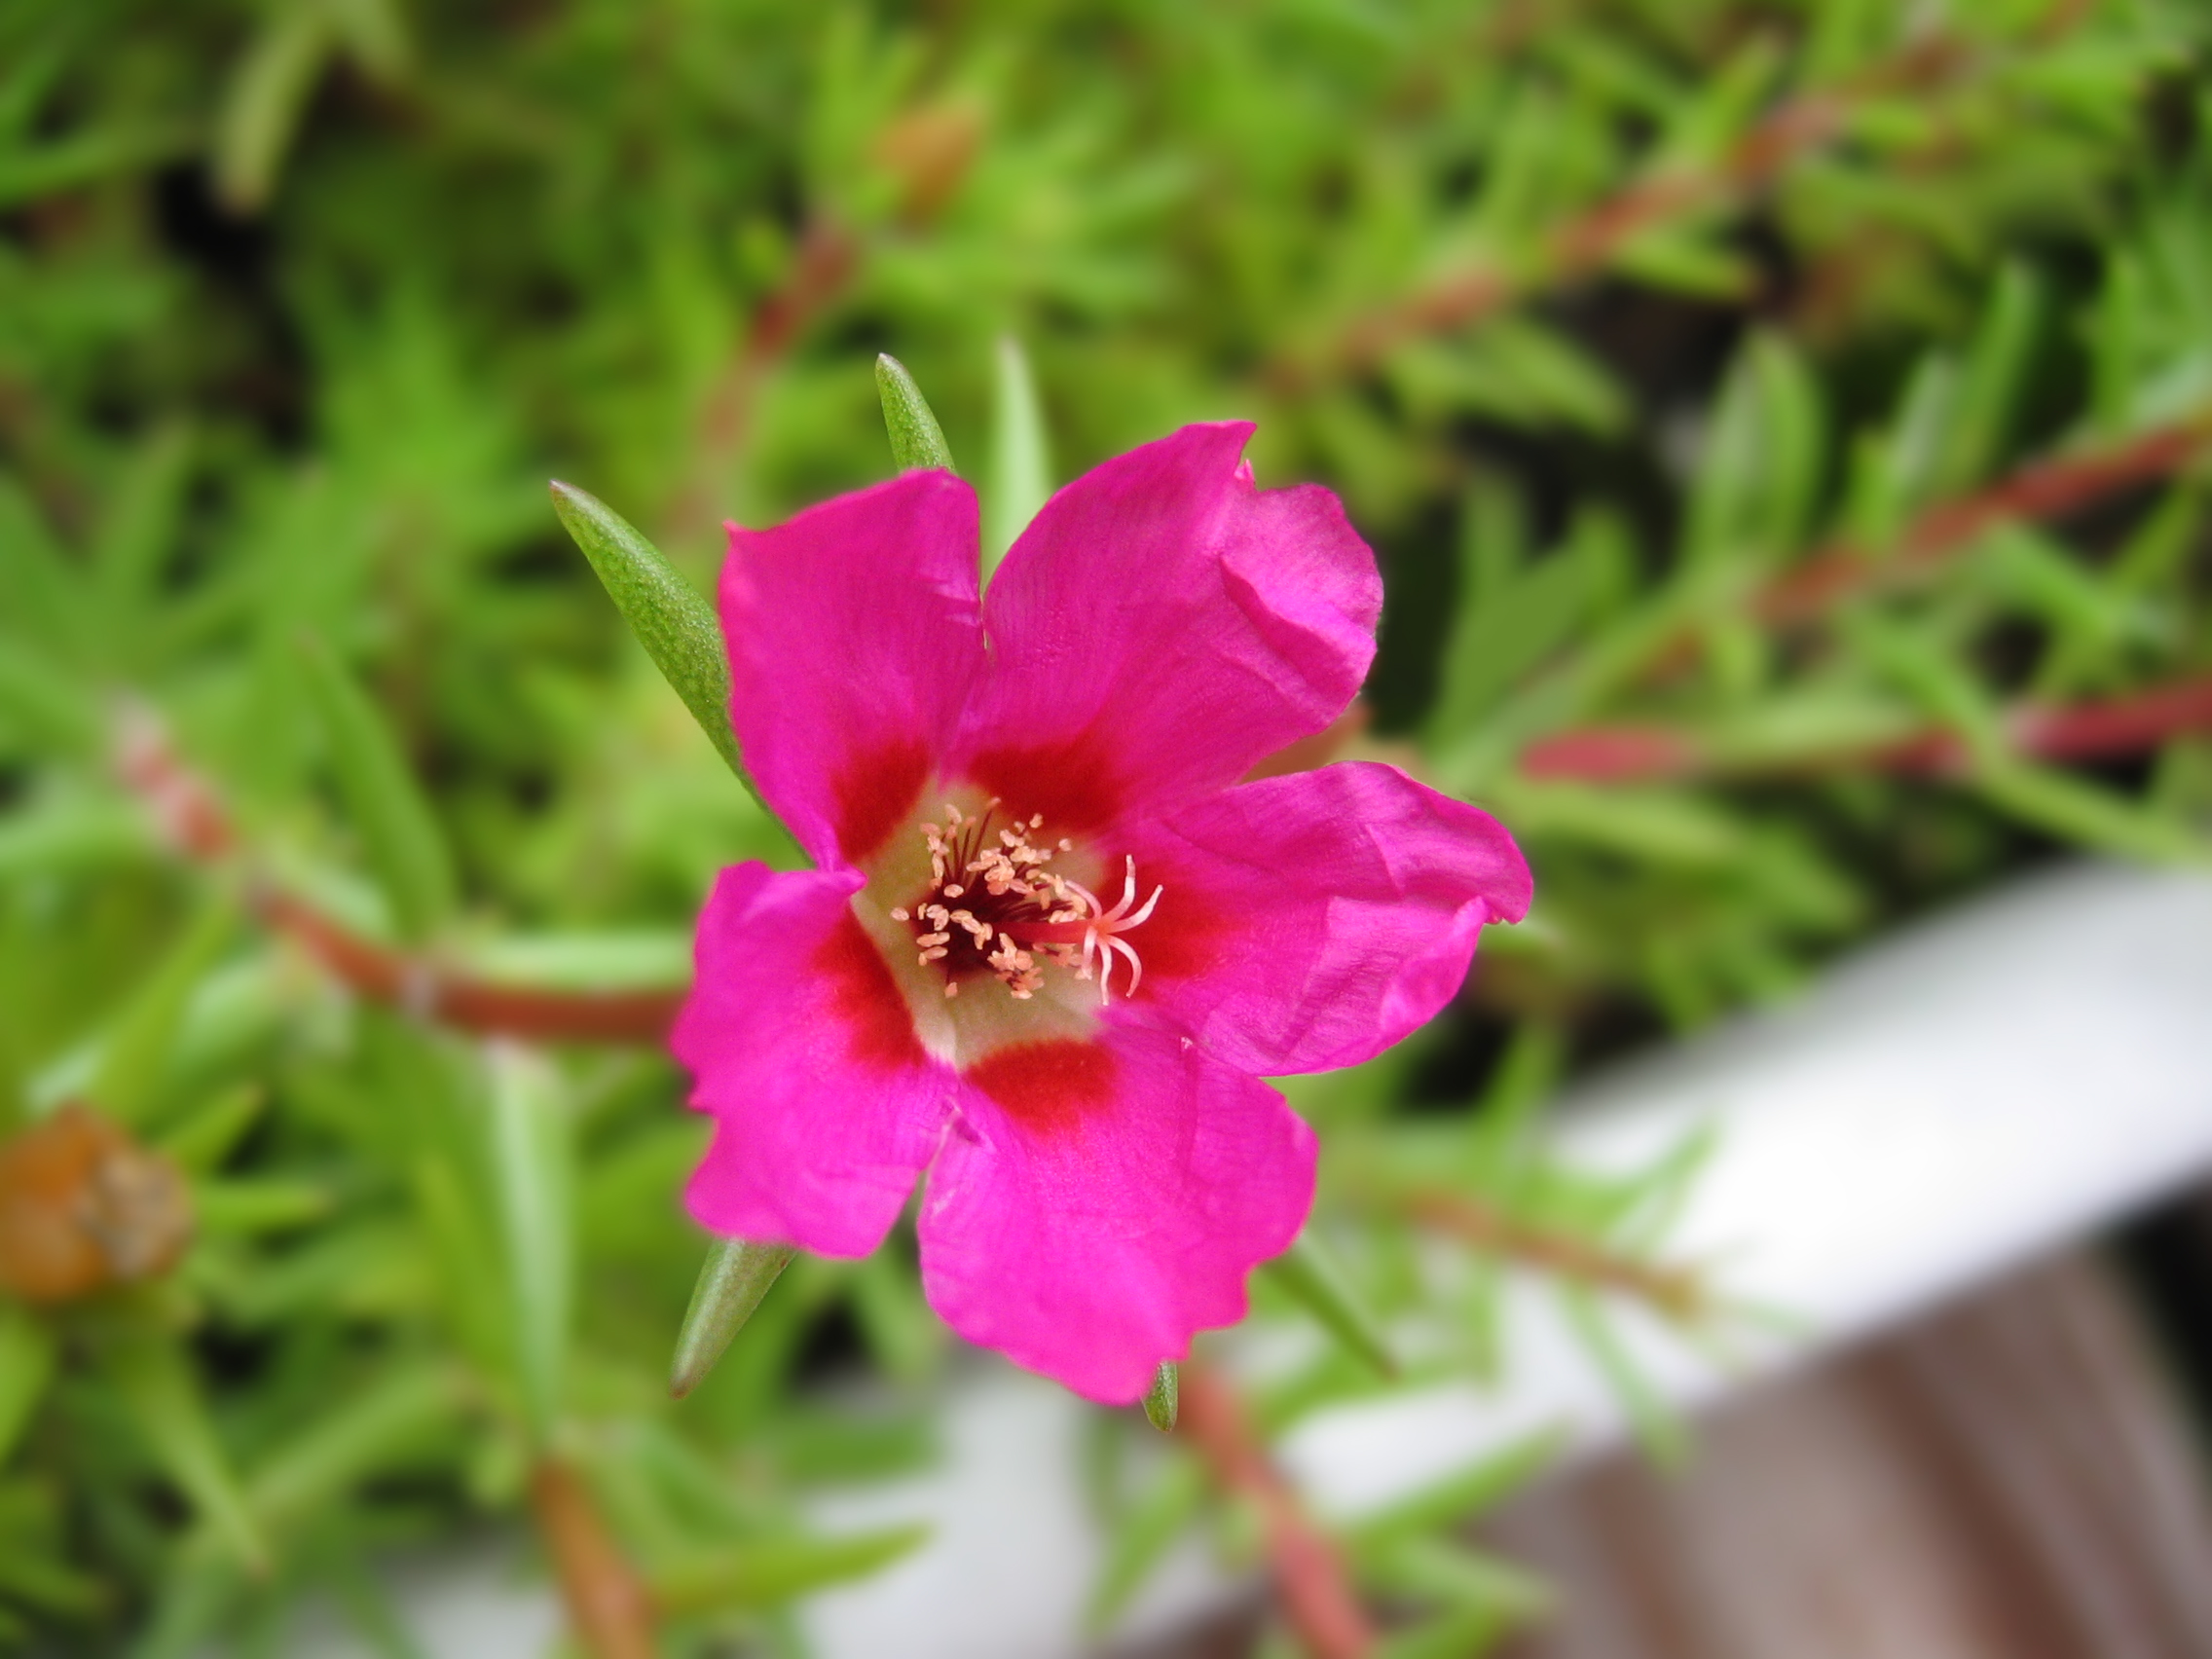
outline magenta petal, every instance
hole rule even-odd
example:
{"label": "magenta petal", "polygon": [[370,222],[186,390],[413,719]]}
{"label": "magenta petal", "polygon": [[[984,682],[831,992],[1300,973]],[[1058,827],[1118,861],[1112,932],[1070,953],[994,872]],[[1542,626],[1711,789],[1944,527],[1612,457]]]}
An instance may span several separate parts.
{"label": "magenta petal", "polygon": [[1143,1395],[1161,1361],[1184,1358],[1195,1331],[1235,1323],[1246,1312],[1245,1278],[1252,1267],[1286,1248],[1302,1226],[1312,1198],[1315,1146],[1311,1132],[1268,1086],[1230,1069],[1183,1039],[1140,1025],[1115,1024],[1100,1041],[1037,1043],[1002,1051],[965,1074],[959,1116],[932,1171],[919,1224],[924,1285],[930,1302],[958,1333],[1099,1402],[1125,1403]]}
{"label": "magenta petal", "polygon": [[1141,997],[1232,1066],[1266,1076],[1358,1064],[1430,1018],[1459,989],[1485,921],[1518,921],[1530,902],[1530,873],[1509,834],[1487,813],[1438,793],[1388,765],[1356,762],[1255,782],[1184,805],[1155,822],[1131,822],[1116,842],[1134,854],[1141,878],[1166,886],[1153,920],[1127,937],[1145,960]]}
{"label": "magenta petal", "polygon": [[1015,544],[991,584],[984,608],[994,667],[963,728],[959,761],[983,787],[1067,830],[1092,827],[1134,805],[1169,801],[1235,781],[1259,758],[1333,721],[1356,692],[1372,658],[1382,590],[1374,559],[1330,492],[1313,486],[1259,493],[1238,458],[1251,426],[1238,423],[1191,426],[1102,464],[1054,495]]}
{"label": "magenta petal", "polygon": [[818,864],[856,863],[876,849],[914,804],[983,664],[978,605],[978,533],[975,495],[966,483],[942,471],[911,473],[809,509],[775,529],[755,532],[732,526],[719,589],[720,615],[732,670],[731,715],[744,755],[765,797]]}
{"label": "magenta petal", "polygon": [[777,873],[751,863],[723,870],[698,924],[695,981],[670,1041],[675,1054],[695,1075],[690,1104],[718,1120],[713,1145],[686,1191],[687,1205],[700,1224],[723,1235],[793,1243],[831,1256],[865,1256],[880,1243],[940,1138],[958,1083],[950,1070],[925,1055],[883,959],[854,918],[848,901],[861,879],[842,870]]}

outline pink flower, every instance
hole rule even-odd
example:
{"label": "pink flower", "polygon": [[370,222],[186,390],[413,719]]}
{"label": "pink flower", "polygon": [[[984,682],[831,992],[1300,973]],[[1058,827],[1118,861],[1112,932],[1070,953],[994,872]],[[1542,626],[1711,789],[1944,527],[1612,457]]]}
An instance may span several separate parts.
{"label": "pink flower", "polygon": [[783,874],[754,863],[724,870],[699,921],[696,982],[672,1040],[718,1132],[687,1192],[690,1210],[710,1230],[854,1258],[877,1247],[926,1168],[918,1229],[926,1295],[953,1329],[1102,1402],[1135,1400],[1197,1331],[1242,1318],[1247,1272],[1293,1241],[1311,1202],[1314,1137],[1261,1077],[1334,1068],[1368,1059],[1430,1017],[1460,986],[1483,924],[1522,917],[1531,889],[1524,860],[1496,822],[1381,764],[1349,763],[1240,785],[1253,763],[1341,715],[1370,665],[1382,589],[1373,557],[1323,488],[1259,492],[1239,458],[1249,424],[1194,425],[1104,464],[1054,496],[1012,551],[979,604],[976,498],[949,472],[918,472],[830,501],[763,533],[733,527],[720,591],[736,732],[760,789],[819,867]]}

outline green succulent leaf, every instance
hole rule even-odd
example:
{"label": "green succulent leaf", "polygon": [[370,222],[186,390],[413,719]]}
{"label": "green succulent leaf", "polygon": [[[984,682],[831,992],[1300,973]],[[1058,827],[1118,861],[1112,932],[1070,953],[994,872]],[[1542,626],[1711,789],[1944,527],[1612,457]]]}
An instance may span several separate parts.
{"label": "green succulent leaf", "polygon": [[1360,1302],[1328,1249],[1309,1231],[1301,1234],[1286,1252],[1263,1265],[1269,1279],[1310,1313],[1340,1345],[1385,1381],[1398,1375],[1398,1364],[1380,1326]]}
{"label": "green succulent leaf", "polygon": [[956,471],[950,452],[938,422],[907,369],[886,352],[876,359],[876,379],[895,464],[902,471],[936,469]]}
{"label": "green succulent leaf", "polygon": [[444,835],[397,738],[385,718],[325,643],[311,634],[299,643],[309,693],[329,745],[330,759],[348,811],[403,938],[416,943],[430,938],[451,916],[457,904],[457,881]]}
{"label": "green succulent leaf", "polygon": [[983,539],[983,577],[986,583],[1010,548],[1051,494],[1049,441],[1042,407],[1028,356],[1014,335],[1002,335],[996,344],[992,441],[992,489],[987,501]]}
{"label": "green succulent leaf", "polygon": [[556,511],[643,646],[733,772],[757,800],[759,794],[745,766],[729,719],[729,669],[719,622],[712,608],[652,543],[596,498],[573,486],[556,481],[550,487]]}
{"label": "green succulent leaf", "polygon": [[714,1243],[702,1268],[680,1333],[671,1371],[670,1391],[679,1400],[689,1394],[710,1373],[797,1252],[790,1245],[757,1243],[738,1238],[721,1238]]}
{"label": "green succulent leaf", "polygon": [[1153,1382],[1141,1402],[1144,1415],[1154,1427],[1163,1433],[1172,1432],[1176,1425],[1179,1413],[1179,1369],[1172,1363],[1163,1362],[1158,1369]]}
{"label": "green succulent leaf", "polygon": [[655,1604],[666,1613],[678,1617],[763,1608],[775,1605],[827,1587],[869,1575],[912,1553],[930,1538],[931,1528],[915,1524],[829,1538],[784,1537],[692,1552],[652,1573],[651,1584]]}

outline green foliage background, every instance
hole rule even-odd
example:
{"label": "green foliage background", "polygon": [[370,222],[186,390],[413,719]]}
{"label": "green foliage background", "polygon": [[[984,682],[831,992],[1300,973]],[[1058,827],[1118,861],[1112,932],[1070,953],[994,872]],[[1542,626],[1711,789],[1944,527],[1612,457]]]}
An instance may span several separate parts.
{"label": "green foliage background", "polygon": [[[632,642],[547,504],[549,475],[589,488],[707,582],[722,516],[757,523],[889,471],[871,360],[890,349],[915,371],[1003,542],[1023,504],[1019,415],[997,341],[1027,349],[1056,479],[1188,419],[1252,416],[1262,483],[1328,481],[1382,554],[1390,593],[1366,745],[1497,811],[1538,871],[1530,922],[1492,936],[1470,996],[1395,1056],[1294,1090],[1330,1145],[1320,1224],[1415,1381],[1494,1366],[1495,1248],[1440,1276],[1407,1222],[1407,1192],[1437,1172],[1487,1215],[1643,1262],[1696,1150],[1635,1182],[1602,1183],[1552,1163],[1530,1124],[1564,1072],[1612,1049],[1782,992],[1838,944],[2059,847],[2201,861],[2212,778],[2200,709],[2116,748],[2055,749],[2019,711],[2125,702],[2208,673],[2200,438],[2212,421],[2212,194],[2197,9],[2149,0],[1335,0],[801,6],[748,0],[13,1],[0,18],[0,1130],[84,1097],[186,1166],[200,1231],[173,1276],[54,1310],[0,1304],[0,1642],[39,1652],[183,1653],[212,1631],[275,1653],[296,1593],[325,1587],[392,1653],[410,1651],[367,1567],[388,1546],[518,1509],[546,1458],[575,1467],[660,1600],[670,1652],[797,1648],[791,1597],[896,1557],[905,1534],[818,1539],[798,1520],[802,1493],[925,1459],[942,1343],[899,1239],[870,1263],[795,1266],[701,1394],[671,1406],[661,1379],[702,1245],[674,1199],[701,1139],[666,1062],[637,1049],[490,1047],[340,993],[255,907],[272,883],[396,948],[534,986],[668,987],[685,975],[687,920],[719,865],[792,854]],[[1534,1460],[1510,1450],[1346,1540],[1401,1655],[1472,1652],[1531,1604],[1529,1588],[1448,1531]],[[116,738],[150,719],[222,794],[247,852],[196,866],[116,777]],[[1115,1530],[1102,1620],[1208,1499],[1177,1464],[1099,1499]],[[1269,1427],[1381,1382],[1350,1347],[1322,1345],[1258,1400]],[[1764,602],[1777,578],[1840,547],[1857,585],[1800,613]],[[1561,1283],[1601,1362],[1621,1283]],[[1666,766],[1601,765],[1577,730],[1630,724]],[[848,1364],[881,1380],[858,1407],[793,1384]],[[2070,491],[2017,486],[2046,457],[2079,461]]]}

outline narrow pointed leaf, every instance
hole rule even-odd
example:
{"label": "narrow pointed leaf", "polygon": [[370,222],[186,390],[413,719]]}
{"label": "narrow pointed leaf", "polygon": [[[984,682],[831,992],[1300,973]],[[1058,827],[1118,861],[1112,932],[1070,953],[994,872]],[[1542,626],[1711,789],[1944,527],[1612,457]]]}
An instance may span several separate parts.
{"label": "narrow pointed leaf", "polygon": [[664,1615],[680,1617],[771,1606],[835,1583],[869,1575],[918,1548],[932,1534],[928,1525],[910,1524],[837,1538],[780,1538],[724,1547],[679,1559],[652,1574],[653,1603]]}
{"label": "narrow pointed leaf", "polygon": [[336,1402],[326,1402],[323,1411],[294,1437],[277,1445],[253,1468],[246,1488],[255,1514],[269,1527],[280,1529],[313,1517],[360,1481],[404,1458],[454,1425],[467,1396],[455,1372],[435,1360],[403,1363]]}
{"label": "narrow pointed leaf", "polygon": [[714,1243],[699,1275],[679,1338],[669,1384],[673,1396],[680,1399],[689,1394],[708,1375],[797,1251],[792,1246],[722,1237]]}
{"label": "narrow pointed leaf", "polygon": [[492,1153],[507,1275],[507,1298],[513,1323],[516,1378],[533,1431],[542,1446],[550,1440],[562,1397],[573,1290],[571,1149],[559,1100],[554,1098],[552,1076],[542,1060],[504,1044],[493,1051],[490,1112]]}
{"label": "narrow pointed leaf", "polygon": [[1026,354],[1014,335],[1002,335],[997,343],[995,398],[992,439],[992,490],[987,505],[983,548],[983,577],[986,582],[1010,548],[1051,494],[1049,451],[1040,401]]}
{"label": "narrow pointed leaf", "polygon": [[1154,1427],[1163,1433],[1171,1432],[1176,1425],[1179,1409],[1179,1370],[1173,1363],[1161,1363],[1142,1403],[1145,1415]]}
{"label": "narrow pointed leaf", "polygon": [[1344,1346],[1385,1379],[1395,1377],[1398,1366],[1380,1328],[1357,1300],[1335,1262],[1309,1233],[1302,1234],[1288,1251],[1264,1266],[1272,1280],[1314,1316]]}
{"label": "narrow pointed leaf", "polygon": [[1103,1634],[1123,1611],[1179,1536],[1186,1531],[1202,1508],[1208,1489],[1205,1471],[1194,1457],[1174,1458],[1140,1498],[1116,1522],[1109,1539],[1104,1562],[1086,1610],[1086,1625],[1092,1635]]}
{"label": "narrow pointed leaf", "polygon": [[126,631],[145,620],[139,609],[154,603],[163,560],[172,550],[191,481],[192,446],[188,427],[171,422],[154,429],[117,481],[91,555],[95,583],[112,627],[120,623]]}
{"label": "narrow pointed leaf", "polygon": [[177,1162],[190,1175],[204,1175],[218,1168],[260,1117],[269,1097],[259,1084],[245,1083],[219,1093],[186,1117],[157,1142],[158,1150]]}
{"label": "narrow pointed leaf", "polygon": [[54,1370],[57,1354],[55,1340],[46,1325],[20,1307],[0,1306],[0,1467],[4,1464],[43,1394]]}
{"label": "narrow pointed leaf", "polygon": [[887,353],[877,356],[876,377],[895,464],[903,471],[934,469],[956,470],[940,427],[906,368]]}
{"label": "narrow pointed leaf", "polygon": [[1465,1655],[1487,1652],[1506,1623],[1499,1614],[1488,1608],[1453,1608],[1440,1615],[1394,1631],[1375,1651],[1375,1659],[1464,1659]]}
{"label": "narrow pointed leaf", "polygon": [[893,1251],[881,1249],[856,1266],[851,1280],[851,1305],[863,1337],[874,1358],[887,1374],[903,1383],[917,1383],[927,1380],[942,1355],[947,1331],[925,1302],[912,1267]]}
{"label": "narrow pointed leaf", "polygon": [[1443,1536],[1419,1535],[1394,1539],[1384,1548],[1366,1552],[1359,1564],[1362,1581],[1382,1592],[1440,1604],[1465,1611],[1485,1611],[1503,1619],[1525,1619],[1544,1609],[1548,1601],[1542,1584],[1530,1574]]}
{"label": "narrow pointed leaf", "polygon": [[758,799],[758,794],[745,767],[728,715],[730,682],[727,658],[715,609],[650,541],[594,496],[557,480],[549,485],[557,515],[589,561],[634,634],[736,776]]}
{"label": "narrow pointed leaf", "polygon": [[396,737],[377,707],[323,641],[307,635],[299,642],[310,696],[330,747],[330,758],[348,813],[404,939],[423,941],[450,917],[456,905],[456,878],[444,836]]}
{"label": "narrow pointed leaf", "polygon": [[337,43],[333,8],[313,4],[272,8],[238,70],[221,111],[216,137],[214,169],[218,193],[226,206],[241,214],[258,210],[270,199],[310,96]]}
{"label": "narrow pointed leaf", "polygon": [[1512,1495],[1555,1463],[1566,1442],[1562,1433],[1547,1428],[1523,1437],[1462,1468],[1456,1469],[1366,1516],[1347,1531],[1348,1540],[1360,1549],[1379,1548],[1398,1540],[1458,1527]]}
{"label": "narrow pointed leaf", "polygon": [[126,1124],[141,1122],[150,1109],[194,999],[231,939],[238,919],[228,901],[218,898],[205,906],[140,988],[103,1043],[99,1060],[88,1090],[93,1103]]}
{"label": "narrow pointed leaf", "polygon": [[157,1461],[233,1556],[251,1572],[262,1572],[269,1564],[269,1549],[213,1426],[201,1386],[176,1339],[167,1335],[140,1331],[116,1342],[107,1353],[109,1377]]}

